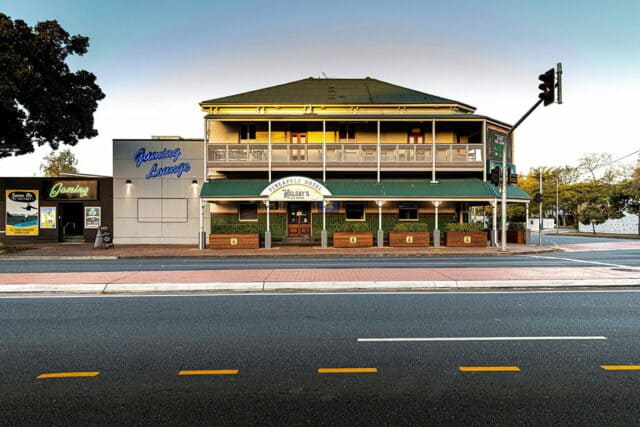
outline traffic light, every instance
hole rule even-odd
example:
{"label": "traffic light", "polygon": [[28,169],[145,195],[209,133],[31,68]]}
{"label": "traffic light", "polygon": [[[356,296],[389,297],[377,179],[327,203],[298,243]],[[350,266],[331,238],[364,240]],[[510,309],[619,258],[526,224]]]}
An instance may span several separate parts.
{"label": "traffic light", "polygon": [[493,185],[498,186],[500,185],[501,176],[500,170],[500,166],[496,166],[491,170],[490,175],[490,180]]}
{"label": "traffic light", "polygon": [[538,192],[537,191],[534,195],[533,202],[536,203],[541,203],[542,201],[542,194]]}
{"label": "traffic light", "polygon": [[543,100],[545,106],[552,104],[555,100],[555,71],[553,68],[538,76],[542,83],[538,86],[541,91],[539,98]]}
{"label": "traffic light", "polygon": [[517,174],[514,172],[512,172],[512,168],[511,167],[507,167],[507,183],[510,185],[517,185]]}

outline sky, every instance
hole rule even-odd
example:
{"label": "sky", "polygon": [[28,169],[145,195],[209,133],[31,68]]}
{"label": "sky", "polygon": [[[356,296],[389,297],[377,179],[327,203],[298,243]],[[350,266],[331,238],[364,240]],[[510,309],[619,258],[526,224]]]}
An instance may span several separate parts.
{"label": "sky", "polygon": [[[67,32],[90,37],[89,53],[68,58],[71,68],[92,71],[106,96],[94,116],[99,135],[72,147],[81,173],[112,175],[112,139],[149,138],[153,135],[179,135],[186,138],[203,138],[203,117],[198,102],[310,77],[355,78],[370,77],[475,106],[476,112],[513,125],[538,99],[538,75],[561,62],[563,66],[563,103],[538,108],[515,132],[515,163],[520,173],[533,167],[575,165],[585,153],[607,152],[618,158],[640,149],[640,137],[636,132],[636,102],[640,97],[640,1],[544,0],[530,1],[410,0],[270,1],[216,0],[146,1],[138,0],[0,0],[0,11],[14,19],[22,19],[32,26],[40,21],[56,19]],[[41,146],[34,154],[0,159],[0,176],[38,176],[42,158],[52,150]]]}

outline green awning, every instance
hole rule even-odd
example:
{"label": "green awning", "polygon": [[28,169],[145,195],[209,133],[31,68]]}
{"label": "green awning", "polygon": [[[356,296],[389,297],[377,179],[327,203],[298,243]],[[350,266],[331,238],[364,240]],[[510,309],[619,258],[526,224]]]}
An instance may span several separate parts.
{"label": "green awning", "polygon": [[[398,199],[435,200],[492,200],[501,197],[500,190],[489,182],[485,182],[479,179],[468,178],[464,179],[444,179],[432,184],[429,180],[399,180],[391,179],[378,181],[374,180],[328,180],[322,184],[331,192],[331,196],[326,196],[326,200],[339,199],[364,199],[375,200]],[[268,197],[259,195],[270,183],[266,180],[254,180],[224,179],[204,182],[200,197],[204,199],[215,200],[266,200]],[[509,185],[507,192],[507,198],[511,201],[527,201],[531,199],[526,192],[517,186]]]}

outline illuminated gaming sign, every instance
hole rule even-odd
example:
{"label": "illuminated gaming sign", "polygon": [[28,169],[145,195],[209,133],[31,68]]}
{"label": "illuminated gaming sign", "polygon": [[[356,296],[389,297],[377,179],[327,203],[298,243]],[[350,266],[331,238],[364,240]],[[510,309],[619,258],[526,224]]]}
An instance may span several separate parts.
{"label": "illuminated gaming sign", "polygon": [[97,200],[98,192],[98,184],[96,180],[53,180],[44,182],[44,194],[47,200]]}
{"label": "illuminated gaming sign", "polygon": [[[140,148],[134,153],[133,160],[137,167],[141,167],[144,163],[154,161],[146,176],[147,179],[156,178],[174,174],[180,178],[182,174],[191,170],[190,163],[186,162],[177,163],[182,154],[180,148],[176,148],[172,150],[164,149],[158,152],[146,151],[145,148]],[[158,160],[164,160],[169,159],[172,163],[171,165],[162,167],[158,165]]]}

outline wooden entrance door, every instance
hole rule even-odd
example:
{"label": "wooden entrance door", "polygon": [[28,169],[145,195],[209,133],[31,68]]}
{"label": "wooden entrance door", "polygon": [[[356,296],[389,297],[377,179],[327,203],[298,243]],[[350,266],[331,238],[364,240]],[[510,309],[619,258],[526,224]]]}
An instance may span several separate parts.
{"label": "wooden entrance door", "polygon": [[306,202],[294,203],[290,202],[287,204],[288,218],[288,236],[295,237],[310,236],[311,232],[310,202]]}
{"label": "wooden entrance door", "polygon": [[291,161],[304,161],[307,141],[307,136],[306,132],[291,132]]}

